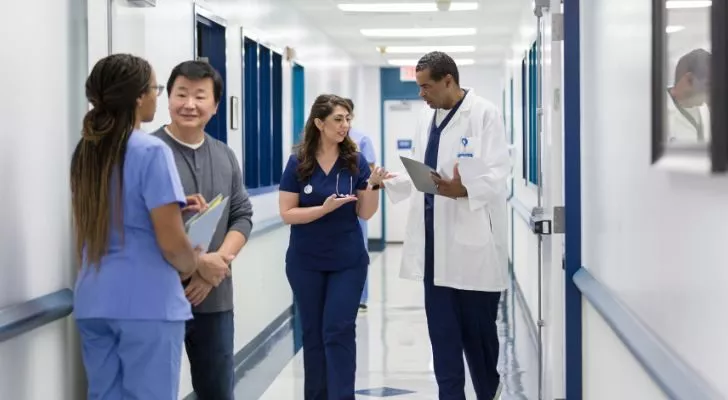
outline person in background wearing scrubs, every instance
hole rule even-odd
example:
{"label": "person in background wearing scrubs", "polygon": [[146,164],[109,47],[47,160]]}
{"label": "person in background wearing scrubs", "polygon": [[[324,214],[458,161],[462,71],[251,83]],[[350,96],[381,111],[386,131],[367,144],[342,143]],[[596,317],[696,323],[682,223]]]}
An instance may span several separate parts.
{"label": "person in background wearing scrubs", "polygon": [[386,173],[381,167],[370,170],[367,159],[359,152],[349,136],[351,110],[346,100],[334,95],[320,95],[313,104],[305,126],[303,142],[297,146],[287,163],[280,182],[279,202],[280,214],[285,223],[292,225],[289,245],[286,256],[286,272],[301,317],[304,359],[304,398],[308,400],[354,400],[356,361],[355,320],[369,262],[358,218],[369,219],[377,210],[379,203],[378,189]]}
{"label": "person in background wearing scrubs", "polygon": [[[169,111],[171,123],[153,133],[171,148],[185,193],[199,193],[208,201],[220,194],[230,199],[222,215],[206,254],[200,255],[200,267],[184,285],[187,297],[193,306],[194,319],[188,321],[185,341],[190,368],[193,389],[199,399],[232,400],[234,396],[234,309],[231,263],[247,242],[252,229],[252,205],[243,186],[242,171],[230,146],[205,133],[205,127],[217,110],[218,105],[223,98],[223,81],[221,76],[209,63],[202,61],[185,61],[174,67],[168,80]],[[194,214],[184,214],[186,219]]]}
{"label": "person in background wearing scrubs", "polygon": [[431,176],[437,187],[437,196],[412,190],[411,180],[405,174],[383,181],[388,198],[395,202],[411,198],[403,252],[401,276],[407,279],[424,280],[425,307],[440,400],[464,400],[465,375],[463,357],[465,353],[478,400],[498,399],[502,388],[498,371],[499,343],[496,321],[501,293],[508,287],[506,184],[510,171],[510,159],[503,121],[495,105],[476,95],[475,90],[460,88],[458,68],[452,58],[441,52],[432,52],[422,57],[416,67],[416,79],[422,97],[431,109],[425,109],[417,122],[414,140],[414,157],[440,173]]}
{"label": "person in background wearing scrubs", "polygon": [[667,127],[668,143],[710,143],[710,107],[705,102],[709,101],[711,80],[711,54],[703,49],[696,49],[686,54],[678,61],[675,72],[674,86],[668,89],[667,102],[666,106],[668,122]]}
{"label": "person in background wearing scrubs", "polygon": [[121,53],[101,59],[94,67],[86,83],[86,95],[93,107],[84,118],[82,137],[73,154],[71,164],[71,187],[76,249],[81,265],[75,288],[74,315],[80,332],[84,365],[87,374],[89,399],[120,399],[124,398],[177,400],[186,319],[192,318],[191,307],[180,284],[180,276],[189,276],[198,268],[198,256],[187,238],[182,219],[183,207],[199,210],[207,205],[196,195],[185,198],[171,150],[160,140],[139,130],[141,123],[154,120],[157,96],[163,92],[148,61]]}
{"label": "person in background wearing scrubs", "polygon": [[[352,127],[349,132],[351,139],[356,143],[359,150],[362,153],[369,163],[370,168],[373,169],[376,162],[376,157],[373,144],[370,138],[362,132]],[[368,290],[368,278],[365,282],[360,302],[359,308],[362,310],[367,310]],[[368,232],[367,221],[359,217],[359,222],[362,230],[365,247],[368,252]],[[351,118],[354,119],[354,102],[350,99],[345,99],[349,105],[351,110]]]}

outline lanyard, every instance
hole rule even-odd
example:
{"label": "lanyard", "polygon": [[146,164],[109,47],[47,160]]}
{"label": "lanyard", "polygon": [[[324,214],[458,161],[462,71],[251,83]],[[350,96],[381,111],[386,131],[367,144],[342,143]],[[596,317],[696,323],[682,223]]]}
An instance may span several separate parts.
{"label": "lanyard", "polygon": [[678,103],[674,98],[671,93],[668,93],[678,111],[680,112],[697,131],[697,138],[700,142],[704,140],[704,136],[702,119],[699,108],[698,111],[698,117],[701,121],[696,121],[694,117],[686,110],[680,105]]}

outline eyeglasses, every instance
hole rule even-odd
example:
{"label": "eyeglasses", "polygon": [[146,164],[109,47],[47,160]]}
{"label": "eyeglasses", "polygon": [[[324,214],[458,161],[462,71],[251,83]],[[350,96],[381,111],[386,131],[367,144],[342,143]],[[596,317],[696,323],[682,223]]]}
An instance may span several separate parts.
{"label": "eyeglasses", "polygon": [[163,85],[154,85],[156,86],[151,86],[150,89],[153,89],[156,93],[157,97],[161,96],[161,95],[163,92],[165,86]]}
{"label": "eyeglasses", "polygon": [[338,173],[337,171],[336,180],[336,193],[337,197],[342,197],[353,194],[353,179],[351,175],[349,177],[350,188],[348,192],[346,193],[341,193],[339,190],[339,179],[341,171],[341,169]]}

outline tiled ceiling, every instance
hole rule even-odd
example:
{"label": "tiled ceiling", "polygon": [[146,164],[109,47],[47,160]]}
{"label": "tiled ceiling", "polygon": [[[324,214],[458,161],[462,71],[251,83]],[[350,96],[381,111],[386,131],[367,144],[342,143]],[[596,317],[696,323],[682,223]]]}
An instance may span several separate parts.
{"label": "tiled ceiling", "polygon": [[[456,59],[472,59],[478,65],[493,65],[502,63],[510,54],[514,37],[517,36],[524,9],[524,0],[453,0],[451,4],[460,3],[478,3],[478,10],[468,11],[397,12],[355,12],[343,11],[336,6],[340,4],[403,3],[428,3],[435,4],[436,0],[287,0],[291,6],[301,13],[310,23],[322,31],[359,63],[367,65],[388,65],[390,60],[410,60],[419,58],[423,53],[416,47],[411,54],[383,54],[376,48],[381,47],[391,48],[395,46],[417,47],[423,46],[447,49],[440,46],[474,46],[476,51],[463,53],[449,52]],[[362,34],[361,29],[402,29],[405,28],[475,28],[475,35],[442,37],[367,37]]]}

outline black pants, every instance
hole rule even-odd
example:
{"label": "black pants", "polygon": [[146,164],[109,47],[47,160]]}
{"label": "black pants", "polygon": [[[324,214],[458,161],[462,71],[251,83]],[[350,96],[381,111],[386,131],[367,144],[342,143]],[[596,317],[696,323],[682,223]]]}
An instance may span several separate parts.
{"label": "black pants", "polygon": [[464,389],[465,381],[463,351],[465,354],[476,394],[478,400],[491,400],[495,396],[500,380],[497,368],[499,353],[499,342],[496,321],[501,292],[468,291],[435,286],[433,282],[433,262],[425,262],[425,305],[434,363],[434,368],[439,390],[439,400],[466,400]]}
{"label": "black pants", "polygon": [[198,400],[233,400],[234,380],[233,354],[234,350],[234,324],[233,311],[214,313],[194,314],[194,319],[187,322],[185,344],[191,367],[192,385]]}

